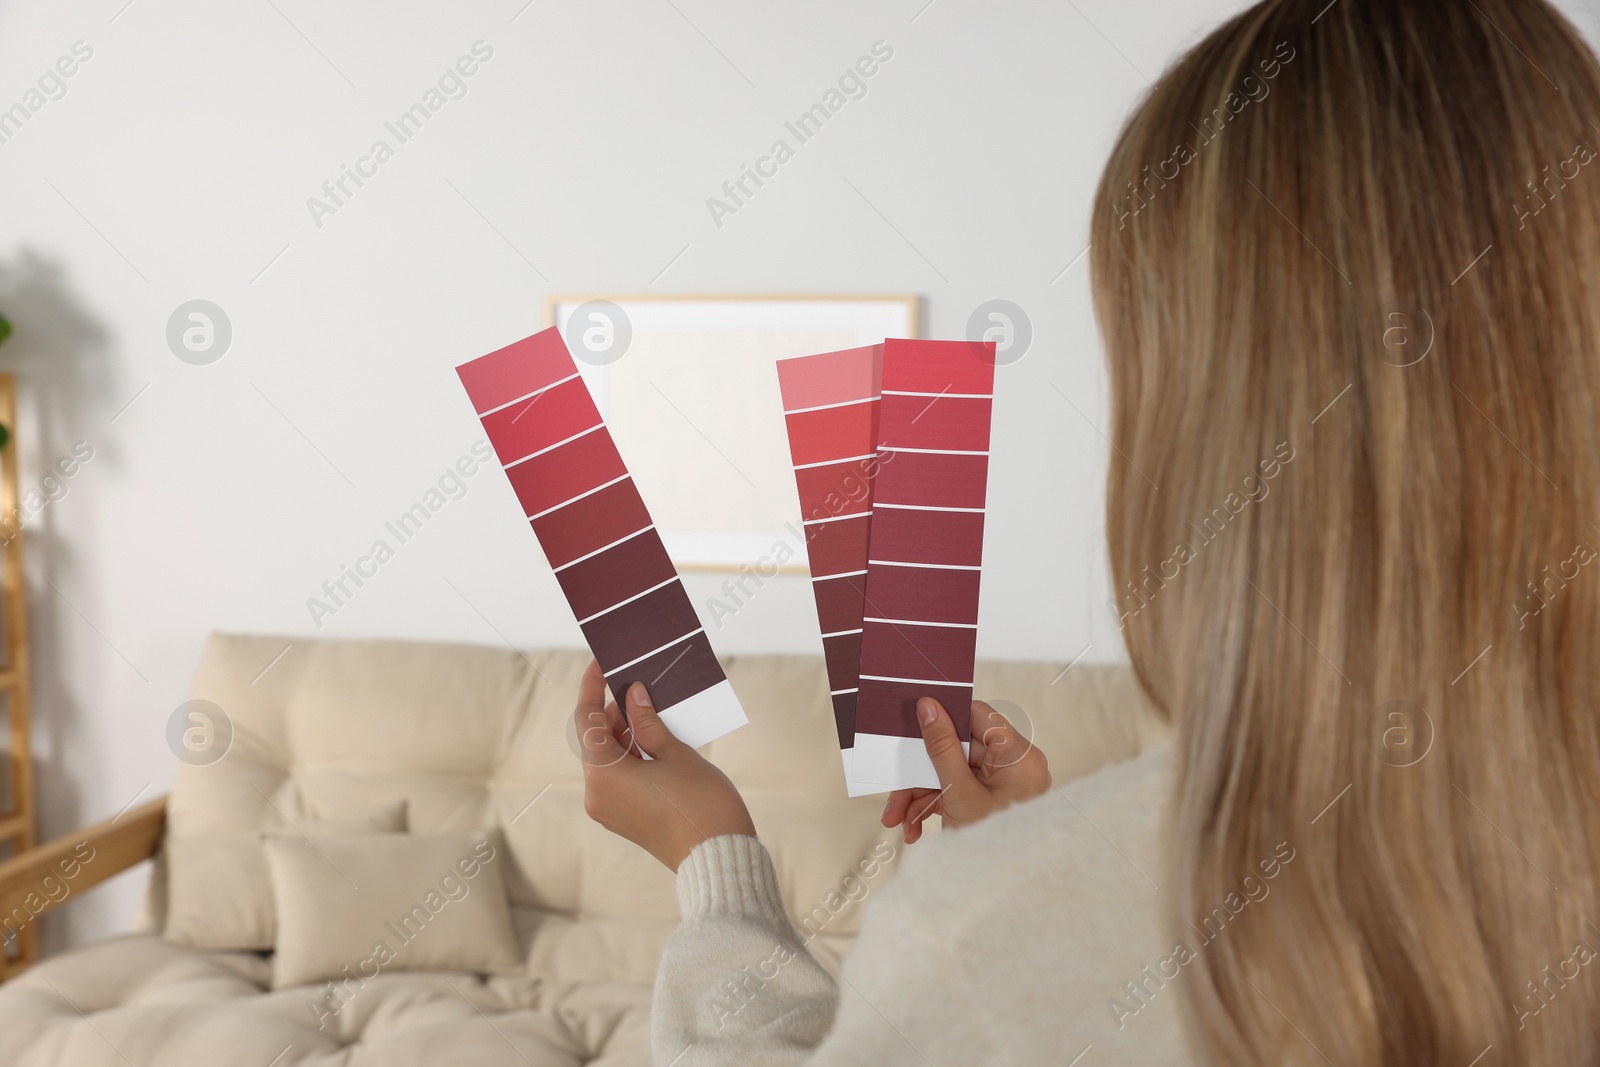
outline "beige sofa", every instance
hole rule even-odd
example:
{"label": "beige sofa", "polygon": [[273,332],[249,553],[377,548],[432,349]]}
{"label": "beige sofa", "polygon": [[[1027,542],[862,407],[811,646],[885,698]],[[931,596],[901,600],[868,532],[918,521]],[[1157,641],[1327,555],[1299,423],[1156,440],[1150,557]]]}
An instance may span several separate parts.
{"label": "beige sofa", "polygon": [[[647,855],[589,822],[582,810],[581,776],[569,730],[570,708],[588,654],[565,650],[527,653],[473,646],[218,635],[209,640],[193,692],[223,708],[235,729],[232,748],[211,766],[180,765],[163,820],[159,803],[45,848],[32,868],[26,855],[0,866],[0,907],[74,848],[96,855],[76,873],[75,893],[152,851],[161,835],[144,932],[93,944],[43,962],[0,987],[0,1063],[17,1067],[254,1067],[472,1064],[547,1067],[648,1065],[648,1010],[658,952],[677,920],[671,875]],[[352,811],[404,801],[412,835],[497,829],[521,972],[501,975],[400,971],[378,974],[333,1018],[315,1009],[318,986],[272,989],[273,955],[257,951],[198,951],[163,938],[173,844],[257,831],[291,792],[320,811]],[[752,723],[707,749],[744,792],[761,835],[774,853],[794,920],[814,935],[813,951],[834,966],[847,950],[873,888],[889,878],[904,846],[877,824],[882,798],[846,799],[820,658],[749,656],[725,663]],[[1023,708],[1059,782],[1137,754],[1166,735],[1124,668],[983,662],[978,671],[979,694]],[[224,877],[180,888],[222,915],[237,898]]]}

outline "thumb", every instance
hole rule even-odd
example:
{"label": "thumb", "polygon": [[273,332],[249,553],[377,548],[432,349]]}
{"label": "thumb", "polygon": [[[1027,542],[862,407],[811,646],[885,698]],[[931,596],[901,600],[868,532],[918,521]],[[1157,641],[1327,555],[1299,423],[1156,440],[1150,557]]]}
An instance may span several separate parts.
{"label": "thumb", "polygon": [[952,721],[946,711],[938,701],[925,696],[917,702],[917,715],[927,751],[943,790],[951,792],[963,791],[967,785],[976,781]]}
{"label": "thumb", "polygon": [[626,715],[635,741],[643,751],[653,758],[659,758],[671,754],[673,750],[681,745],[655,710],[644,683],[635,680],[627,690]]}

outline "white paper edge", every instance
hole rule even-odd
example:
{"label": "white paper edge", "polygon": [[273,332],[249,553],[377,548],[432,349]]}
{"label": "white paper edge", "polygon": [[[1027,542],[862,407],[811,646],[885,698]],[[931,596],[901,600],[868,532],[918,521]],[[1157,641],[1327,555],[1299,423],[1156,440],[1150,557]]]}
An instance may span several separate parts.
{"label": "white paper edge", "polygon": [[729,681],[725,679],[715,685],[691,696],[659,713],[660,717],[677,739],[693,747],[698,748],[747,724],[748,719]]}
{"label": "white paper edge", "polygon": [[855,797],[869,795],[881,791],[871,786],[853,781],[851,770],[854,750],[850,748],[841,749],[841,755],[848,797]]}
{"label": "white paper edge", "polygon": [[[913,738],[858,732],[854,736],[854,747],[847,768],[847,780],[851,796],[868,795],[906,788],[941,788],[936,773],[927,753],[924,740],[920,737]],[[970,752],[970,742],[962,742],[963,754]]]}

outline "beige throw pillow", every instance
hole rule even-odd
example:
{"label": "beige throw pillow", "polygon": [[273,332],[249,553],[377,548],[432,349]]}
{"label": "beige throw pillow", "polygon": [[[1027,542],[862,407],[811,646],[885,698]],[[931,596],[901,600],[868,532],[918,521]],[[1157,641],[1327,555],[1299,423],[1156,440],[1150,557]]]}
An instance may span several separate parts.
{"label": "beige throw pillow", "polygon": [[341,994],[325,1009],[333,1013],[380,972],[411,970],[515,973],[522,969],[500,859],[505,847],[498,832],[431,836],[383,833],[330,836],[270,833],[264,844],[276,905],[278,933],[273,988],[328,981],[336,982]]}
{"label": "beige throw pillow", "polygon": [[[275,942],[275,915],[271,879],[262,850],[263,829],[168,838],[164,846],[167,869],[167,911],[162,933],[168,942],[190,948],[209,950],[272,950]],[[269,810],[270,828],[296,827],[301,832],[315,835],[406,830],[406,806],[403,800],[374,809],[344,813],[336,817],[318,818],[297,804],[294,813],[280,816],[276,809]]]}

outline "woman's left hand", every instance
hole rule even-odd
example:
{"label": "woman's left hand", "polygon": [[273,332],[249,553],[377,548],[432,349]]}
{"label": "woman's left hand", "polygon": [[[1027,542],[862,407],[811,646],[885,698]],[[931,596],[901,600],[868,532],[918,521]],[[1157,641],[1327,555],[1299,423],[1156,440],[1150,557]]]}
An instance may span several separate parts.
{"label": "woman's left hand", "polygon": [[880,818],[885,827],[901,826],[905,843],[912,844],[922,837],[924,819],[933,814],[940,814],[945,827],[971,825],[1008,806],[1037,797],[1051,788],[1052,780],[1044,754],[986,702],[973,701],[969,753],[963,756],[955,726],[941,703],[926,696],[918,701],[917,710],[926,748],[942,787],[937,790],[923,788],[894,790]]}
{"label": "woman's left hand", "polygon": [[634,682],[628,691],[626,720],[614,703],[606,703],[607,686],[597,663],[592,662],[582,679],[575,717],[580,752],[584,767],[586,813],[600,825],[644,848],[674,872],[696,846],[712,837],[734,834],[756,837],[755,828],[740,794],[725,774],[689,746],[676,739],[654,709],[643,682]]}

